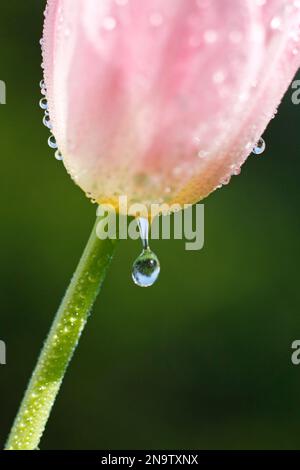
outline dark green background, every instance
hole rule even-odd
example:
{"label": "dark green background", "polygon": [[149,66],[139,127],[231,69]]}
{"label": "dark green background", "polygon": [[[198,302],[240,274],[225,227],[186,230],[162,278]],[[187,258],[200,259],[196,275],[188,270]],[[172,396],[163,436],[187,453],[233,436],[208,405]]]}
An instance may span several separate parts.
{"label": "dark green background", "polygon": [[[299,308],[300,304],[299,271],[300,260],[299,185],[300,163],[299,157],[300,139],[299,132],[300,106],[291,105],[291,88],[277,116],[271,123],[265,135],[267,150],[262,157],[250,157],[239,177],[234,177],[230,185],[209,197],[205,204],[205,248],[199,252],[185,252],[183,241],[160,241],[152,244],[161,259],[162,271],[160,280],[153,288],[146,290],[135,287],[130,278],[131,263],[141,249],[138,241],[122,242],[95,309],[67,375],[41,444],[41,449],[193,448],[226,449],[299,448],[300,404],[300,368],[291,364],[291,342],[300,338]],[[41,75],[39,41],[41,35],[43,0],[11,0],[0,4],[0,78],[7,82],[7,106],[0,106],[1,197],[0,336],[7,344],[7,366],[0,366],[0,440],[4,443],[25,387],[58,304],[83,248],[94,220],[95,209],[71,180],[46,143],[48,133],[41,123],[42,113],[38,106]]]}

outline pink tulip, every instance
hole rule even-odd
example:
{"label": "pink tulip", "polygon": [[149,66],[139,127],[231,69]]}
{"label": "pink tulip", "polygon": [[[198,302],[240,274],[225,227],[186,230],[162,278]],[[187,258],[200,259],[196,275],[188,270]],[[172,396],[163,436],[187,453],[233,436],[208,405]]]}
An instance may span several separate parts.
{"label": "pink tulip", "polygon": [[118,195],[127,195],[129,202],[153,203],[162,202],[194,203],[207,195],[238,172],[273,116],[300,63],[300,0],[48,0],[44,32],[43,53],[48,102],[55,137],[63,155],[66,168],[79,186],[98,203],[109,202],[117,204]]}

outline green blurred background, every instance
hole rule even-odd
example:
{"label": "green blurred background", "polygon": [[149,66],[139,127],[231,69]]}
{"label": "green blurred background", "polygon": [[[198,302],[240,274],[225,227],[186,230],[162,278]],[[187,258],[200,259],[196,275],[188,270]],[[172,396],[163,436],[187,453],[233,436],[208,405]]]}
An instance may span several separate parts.
{"label": "green blurred background", "polygon": [[[300,138],[299,134],[300,106],[292,105],[290,89],[284,103],[265,135],[267,150],[262,157],[250,157],[239,177],[234,177],[230,185],[210,196],[205,204],[205,248],[199,252],[185,252],[183,241],[153,241],[153,247],[161,259],[162,269],[160,280],[153,288],[144,290],[134,286],[130,278],[131,264],[140,250],[139,241],[122,242],[94,311],[66,377],[41,444],[41,449],[152,449],[156,448],[241,449],[299,449],[300,404],[300,368],[291,364],[291,342],[300,338],[299,305],[300,224],[299,209]],[[39,82],[41,78],[39,40],[41,36],[43,0],[11,0],[0,5],[0,78],[7,82],[7,104],[0,107],[1,197],[0,338],[7,343],[7,366],[0,366],[0,441],[4,442],[50,323],[84,246],[93,223],[96,209],[73,183],[46,143],[48,133],[41,123]]]}

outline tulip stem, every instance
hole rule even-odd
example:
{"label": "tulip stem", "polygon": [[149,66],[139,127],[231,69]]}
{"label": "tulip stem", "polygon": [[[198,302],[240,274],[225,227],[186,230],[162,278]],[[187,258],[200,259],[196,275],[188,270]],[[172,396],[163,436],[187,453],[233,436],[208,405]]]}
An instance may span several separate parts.
{"label": "tulip stem", "polygon": [[115,250],[116,240],[106,239],[102,240],[96,235],[96,230],[98,219],[76,270],[57,313],[33,373],[10,434],[5,449],[9,450],[33,450],[37,449],[55,400],[59,390],[68,365],[76,348],[92,307],[105,277],[107,269],[112,259]]}

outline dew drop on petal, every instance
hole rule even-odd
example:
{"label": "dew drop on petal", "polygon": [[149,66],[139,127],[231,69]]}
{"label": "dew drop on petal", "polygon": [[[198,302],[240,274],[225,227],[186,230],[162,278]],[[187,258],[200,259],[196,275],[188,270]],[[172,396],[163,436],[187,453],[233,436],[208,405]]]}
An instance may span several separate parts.
{"label": "dew drop on petal", "polygon": [[102,25],[105,30],[110,31],[114,30],[115,29],[117,24],[115,18],[111,16],[104,17]]}
{"label": "dew drop on petal", "polygon": [[265,150],[266,146],[266,144],[263,138],[260,138],[254,147],[252,151],[254,154],[258,155],[262,154]]}
{"label": "dew drop on petal", "polygon": [[272,19],[270,24],[271,28],[271,29],[276,30],[278,30],[280,28],[281,24],[281,18],[277,16],[273,18]]}
{"label": "dew drop on petal", "polygon": [[206,30],[204,34],[204,41],[208,44],[212,44],[216,42],[218,37],[216,31],[214,30]]}
{"label": "dew drop on petal", "polygon": [[46,110],[48,109],[48,103],[46,98],[42,98],[39,103],[39,105],[41,109]]}
{"label": "dew drop on petal", "polygon": [[198,155],[198,158],[203,159],[207,158],[209,154],[208,151],[202,150],[200,151],[199,151],[197,155]]}
{"label": "dew drop on petal", "polygon": [[43,119],[43,123],[47,128],[52,129],[52,125],[49,114],[45,114]]}
{"label": "dew drop on petal", "polygon": [[231,179],[231,175],[230,175],[226,177],[221,181],[223,187],[224,186],[229,184]]}
{"label": "dew drop on petal", "polygon": [[42,95],[46,95],[47,91],[46,87],[45,82],[44,80],[41,80],[39,86],[40,84],[41,93]]}
{"label": "dew drop on petal", "polygon": [[59,149],[57,149],[55,153],[55,156],[56,160],[61,161],[63,160],[63,156]]}
{"label": "dew drop on petal", "polygon": [[48,144],[50,148],[56,149],[58,148],[56,140],[54,136],[55,135],[51,135],[48,140]]}

